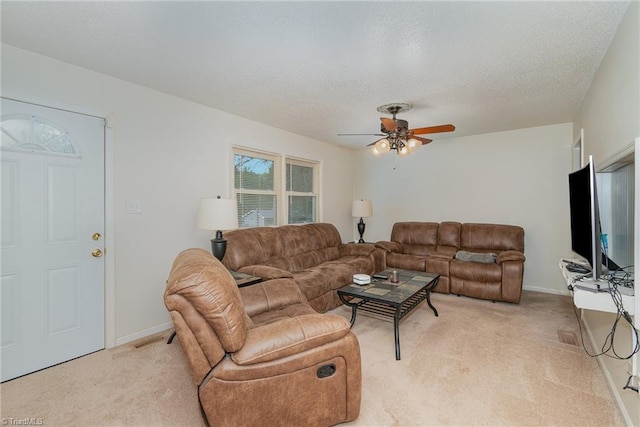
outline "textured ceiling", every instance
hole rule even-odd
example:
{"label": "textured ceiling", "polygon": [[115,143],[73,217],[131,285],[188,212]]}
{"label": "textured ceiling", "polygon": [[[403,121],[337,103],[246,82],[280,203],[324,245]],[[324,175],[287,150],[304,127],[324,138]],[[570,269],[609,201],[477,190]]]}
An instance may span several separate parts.
{"label": "textured ceiling", "polygon": [[457,128],[454,133],[432,135],[434,139],[491,132],[572,121],[630,2],[169,2],[2,2],[1,40],[6,43],[315,139],[357,148],[377,138],[366,136],[338,137],[337,133],[379,133],[379,114],[375,107],[393,102],[409,102],[415,108],[398,116],[415,128],[452,122]]}

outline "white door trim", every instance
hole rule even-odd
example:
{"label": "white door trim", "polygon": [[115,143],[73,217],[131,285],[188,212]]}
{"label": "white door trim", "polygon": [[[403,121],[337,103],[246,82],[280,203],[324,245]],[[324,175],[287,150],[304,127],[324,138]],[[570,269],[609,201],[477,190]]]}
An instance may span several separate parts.
{"label": "white door trim", "polygon": [[105,266],[105,280],[104,284],[105,290],[104,300],[105,304],[104,311],[105,317],[104,321],[105,327],[105,348],[116,346],[115,297],[115,253],[114,200],[113,191],[114,173],[113,142],[115,113],[106,113],[83,106],[71,105],[62,102],[13,91],[2,90],[0,97],[41,106],[104,119],[106,124],[104,138],[105,146],[104,150],[105,172],[105,210],[104,214],[105,226]]}

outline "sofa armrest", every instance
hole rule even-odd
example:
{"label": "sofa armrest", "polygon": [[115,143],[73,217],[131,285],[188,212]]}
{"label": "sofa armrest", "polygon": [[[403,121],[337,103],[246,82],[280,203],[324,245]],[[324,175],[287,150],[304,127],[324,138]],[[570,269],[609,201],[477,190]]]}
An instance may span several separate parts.
{"label": "sofa armrest", "polygon": [[238,288],[243,302],[246,314],[250,317],[269,311],[276,310],[294,304],[306,303],[306,299],[293,279],[285,278],[264,281],[250,286]]}
{"label": "sofa armrest", "polygon": [[247,336],[243,347],[231,355],[232,360],[239,365],[250,365],[279,359],[305,351],[339,339],[347,335],[351,330],[347,319],[338,315],[322,314],[309,314],[300,316],[283,319],[275,322],[262,325],[247,331]]}
{"label": "sofa armrest", "polygon": [[340,256],[369,256],[375,250],[375,246],[373,244],[361,243],[348,243],[346,244],[340,244],[338,247]]}
{"label": "sofa armrest", "polygon": [[497,263],[500,264],[507,261],[517,261],[524,262],[526,259],[523,253],[518,251],[512,250],[506,250],[508,251],[504,251],[499,254],[496,260]]}
{"label": "sofa armrest", "polygon": [[251,265],[242,267],[237,271],[265,279],[288,278],[293,278],[293,274],[290,272],[279,268],[263,265]]}
{"label": "sofa armrest", "polygon": [[375,246],[384,250],[387,252],[402,253],[403,253],[403,247],[400,243],[392,241],[379,241],[375,243]]}

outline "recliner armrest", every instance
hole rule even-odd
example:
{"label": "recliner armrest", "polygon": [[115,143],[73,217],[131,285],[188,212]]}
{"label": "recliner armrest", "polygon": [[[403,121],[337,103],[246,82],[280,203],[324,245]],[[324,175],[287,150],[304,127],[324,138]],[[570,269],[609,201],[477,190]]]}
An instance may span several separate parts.
{"label": "recliner armrest", "polygon": [[403,253],[403,247],[400,243],[392,241],[379,241],[375,243],[376,248],[377,247],[383,249],[388,252],[399,253]]}
{"label": "recliner armrest", "polygon": [[293,279],[285,278],[268,280],[249,286],[238,288],[243,302],[245,311],[248,316],[252,317],[267,311],[276,310],[294,304],[306,303],[306,299]]}
{"label": "recliner armrest", "polygon": [[293,274],[291,272],[278,268],[265,265],[252,265],[241,267],[238,271],[265,279],[288,278],[293,278]]}
{"label": "recliner armrest", "polygon": [[527,259],[526,258],[523,253],[518,251],[512,250],[508,250],[500,253],[496,259],[496,263],[500,264],[506,261],[519,261],[523,262]]}
{"label": "recliner armrest", "polygon": [[339,339],[345,336],[351,331],[348,320],[340,316],[327,314],[309,314],[290,318],[286,318],[275,322],[262,325],[247,331],[247,336],[243,347],[231,355],[232,360],[238,365],[250,365],[279,359],[308,350]]}

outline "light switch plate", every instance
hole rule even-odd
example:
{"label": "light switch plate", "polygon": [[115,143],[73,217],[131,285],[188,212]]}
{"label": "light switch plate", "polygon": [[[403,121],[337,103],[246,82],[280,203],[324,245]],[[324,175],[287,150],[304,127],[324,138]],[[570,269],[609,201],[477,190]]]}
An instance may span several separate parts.
{"label": "light switch plate", "polygon": [[142,211],[142,206],[141,201],[137,200],[127,200],[125,204],[125,210],[127,214],[140,214]]}

